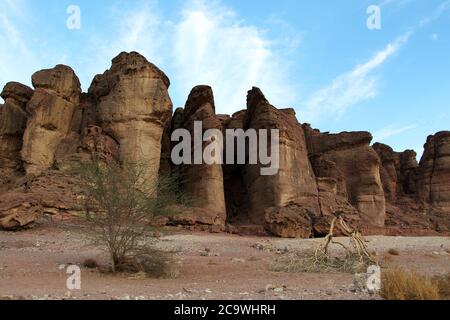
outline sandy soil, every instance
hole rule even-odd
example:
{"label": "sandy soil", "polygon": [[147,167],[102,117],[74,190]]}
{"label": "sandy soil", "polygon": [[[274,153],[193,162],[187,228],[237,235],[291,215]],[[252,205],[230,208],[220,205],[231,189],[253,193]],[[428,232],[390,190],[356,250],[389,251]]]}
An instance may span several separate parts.
{"label": "sandy soil", "polygon": [[[107,255],[97,248],[86,244],[80,230],[65,223],[46,223],[31,230],[13,233],[0,231],[0,299],[197,299],[380,299],[377,295],[354,291],[353,275],[343,273],[321,274],[293,274],[271,272],[269,266],[274,260],[287,253],[311,249],[318,240],[301,240],[255,237],[243,237],[238,235],[198,233],[175,229],[161,238],[158,247],[167,250],[177,250],[176,257],[181,266],[179,278],[173,279],[150,279],[128,275],[113,275],[90,269],[82,268],[82,290],[68,291],[66,287],[67,273],[59,266],[72,264],[81,265],[85,259],[92,258],[102,264],[107,264]],[[431,276],[450,272],[450,237],[411,238],[374,236],[367,238],[370,250],[376,253],[378,259],[388,266],[403,266]],[[390,255],[387,251],[394,248],[399,252],[398,256]]]}

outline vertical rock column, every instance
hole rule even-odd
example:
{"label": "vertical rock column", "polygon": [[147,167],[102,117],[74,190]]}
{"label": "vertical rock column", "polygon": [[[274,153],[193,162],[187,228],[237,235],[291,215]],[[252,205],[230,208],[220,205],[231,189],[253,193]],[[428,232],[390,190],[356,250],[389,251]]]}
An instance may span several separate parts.
{"label": "vertical rock column", "polygon": [[394,202],[401,191],[399,187],[400,163],[400,154],[395,152],[394,152],[392,148],[384,144],[377,143],[372,146],[377,153],[381,161],[380,171],[380,175],[385,195],[386,200],[389,202]]}
{"label": "vertical rock column", "polygon": [[419,165],[418,174],[418,195],[419,199],[436,207],[443,210],[448,211],[450,210],[450,131],[444,131],[428,137],[425,147],[424,153]]}
{"label": "vertical rock column", "polygon": [[5,100],[5,104],[0,106],[0,169],[8,169],[14,171],[20,168],[21,164],[21,159],[20,152],[22,148],[22,141],[27,121],[26,105],[33,95],[33,89],[19,83],[9,82],[4,88],[0,95]]}
{"label": "vertical rock column", "polygon": [[395,152],[392,148],[387,145],[379,143],[376,143],[372,146],[377,153],[381,161],[380,174],[387,202],[395,202],[397,199],[406,195],[413,195],[415,192],[415,176],[418,166],[416,158],[417,154],[411,150],[407,150],[403,152]]}
{"label": "vertical rock column", "polygon": [[140,166],[145,166],[144,179],[150,182],[155,180],[158,176],[161,152],[161,140],[165,124],[172,114],[172,103],[168,93],[170,82],[167,76],[154,65],[147,61],[145,57],[135,52],[127,53],[123,52],[113,59],[111,68],[104,73],[95,77],[88,92],[94,99],[97,105],[98,119],[103,130],[120,144],[120,160],[124,162],[136,163]]}
{"label": "vertical rock column", "polygon": [[[193,198],[194,206],[198,208],[193,210],[194,212],[184,217],[184,222],[189,224],[193,223],[197,223],[216,226],[224,226],[226,219],[226,211],[224,190],[223,173],[221,164],[207,164],[202,161],[202,164],[181,165],[181,180],[182,190]],[[191,133],[192,141],[192,161],[194,161],[194,123],[197,121],[202,123],[202,135],[206,130],[213,129],[217,129],[221,130],[221,122],[215,113],[215,106],[212,88],[208,86],[198,86],[192,89],[185,106],[184,110],[178,109],[174,116],[174,129],[181,127],[187,130]],[[202,142],[202,152],[208,144],[207,142]]]}
{"label": "vertical rock column", "polygon": [[32,76],[32,83],[36,90],[33,95],[27,106],[27,110],[30,114],[24,136],[23,147],[21,152],[27,174],[38,174],[52,166],[54,159],[56,150],[59,144],[71,131],[71,124],[74,111],[78,105],[81,92],[79,79],[71,68],[63,65],[57,65],[56,68],[39,71]]}
{"label": "vertical rock column", "polygon": [[261,175],[261,165],[245,165],[244,179],[249,196],[250,207],[249,216],[253,223],[260,224],[265,224],[265,210],[271,207],[283,207],[291,204],[295,204],[302,209],[308,210],[314,215],[320,214],[317,185],[315,176],[308,158],[308,152],[303,130],[296,118],[294,110],[290,109],[278,110],[267,101],[260,89],[254,87],[247,95],[247,112],[244,126],[246,130],[251,129],[259,130],[264,129],[270,130],[279,129],[279,171],[274,175]]}
{"label": "vertical rock column", "polygon": [[338,182],[337,187],[337,194],[347,196],[350,203],[355,206],[360,213],[363,221],[373,226],[380,227],[384,227],[386,212],[386,204],[385,197],[380,175],[380,168],[381,164],[378,155],[370,145],[373,136],[367,132],[345,132],[338,134],[328,134],[313,130],[307,130],[308,147],[316,174],[320,177],[329,177],[334,179]]}

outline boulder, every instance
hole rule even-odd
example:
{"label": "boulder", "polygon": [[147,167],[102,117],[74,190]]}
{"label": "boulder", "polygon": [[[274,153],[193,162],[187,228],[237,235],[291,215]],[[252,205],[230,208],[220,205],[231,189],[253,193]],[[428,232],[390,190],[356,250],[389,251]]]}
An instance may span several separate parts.
{"label": "boulder", "polygon": [[10,192],[6,194],[2,194],[0,198],[0,230],[6,230],[11,231],[30,226],[37,218],[42,210],[41,204],[39,199],[33,195],[21,193]]}
{"label": "boulder", "polygon": [[0,229],[14,230],[26,227],[31,225],[40,217],[44,215],[61,215],[65,214],[76,215],[82,214],[83,208],[83,203],[78,186],[77,178],[71,174],[56,170],[47,170],[36,176],[30,175],[18,178],[11,189],[0,196]]}
{"label": "boulder", "polygon": [[272,235],[285,238],[301,238],[305,239],[313,237],[313,220],[314,212],[310,212],[307,208],[294,204],[290,204],[283,207],[270,207],[265,210],[265,214],[266,230]]}

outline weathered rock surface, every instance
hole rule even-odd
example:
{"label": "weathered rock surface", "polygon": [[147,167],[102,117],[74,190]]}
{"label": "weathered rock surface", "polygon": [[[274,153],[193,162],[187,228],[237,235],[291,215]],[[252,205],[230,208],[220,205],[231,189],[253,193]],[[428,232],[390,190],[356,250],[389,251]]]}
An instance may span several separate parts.
{"label": "weathered rock surface", "polygon": [[[279,130],[279,171],[273,175],[261,175],[262,164],[252,165],[245,165],[243,178],[249,197],[249,219],[254,223],[265,224],[265,209],[272,207],[282,207],[292,204],[296,204],[307,209],[316,215],[320,214],[317,186],[313,170],[309,161],[303,129],[298,122],[293,109],[278,110],[267,101],[260,89],[254,87],[247,95],[247,111],[244,123],[244,129],[274,129]],[[269,152],[277,152],[269,149]]]}
{"label": "weathered rock surface", "polygon": [[[228,223],[235,224],[244,224],[250,222],[249,214],[250,210],[249,195],[244,180],[244,174],[245,165],[241,164],[237,164],[237,160],[234,164],[225,164],[223,167],[224,182],[225,200],[227,212],[227,217]],[[246,110],[242,110],[223,120],[223,124],[224,130],[235,130],[244,129],[244,123],[246,116]],[[237,145],[234,149],[235,155],[237,151]]]}
{"label": "weathered rock surface", "polygon": [[95,100],[99,124],[107,134],[120,144],[120,160],[146,166],[145,178],[150,182],[155,180],[158,176],[161,152],[161,141],[165,125],[172,112],[172,103],[168,93],[170,82],[166,75],[144,57],[136,52],[128,53],[123,52],[113,60],[111,68],[104,73],[95,77],[89,89],[89,95]]}
{"label": "weathered rock surface", "polygon": [[317,177],[322,178],[332,178],[336,180],[337,184],[337,195],[346,196],[348,200],[362,215],[362,220],[374,226],[383,227],[385,219],[385,198],[380,175],[380,160],[377,154],[370,146],[372,138],[371,134],[367,132],[346,132],[338,134],[325,134],[315,130],[311,129],[309,125],[304,125],[307,139],[309,153],[312,160],[312,164]]}
{"label": "weathered rock surface", "polygon": [[83,209],[76,178],[71,174],[53,170],[49,170],[37,176],[32,175],[19,178],[12,189],[0,195],[0,229],[13,230],[25,227],[31,225],[40,217],[44,215],[61,215],[66,214],[77,215],[81,215]]}
{"label": "weathered rock surface", "polygon": [[0,229],[13,230],[30,225],[42,215],[62,215],[66,214],[75,215],[81,215],[83,210],[77,178],[72,173],[72,169],[81,162],[88,161],[94,157],[107,163],[118,161],[119,157],[119,145],[110,137],[103,134],[100,127],[91,126],[86,129],[84,137],[80,142],[78,134],[72,133],[60,143],[55,153],[55,164],[53,168],[44,171],[37,175],[29,175],[16,178],[14,182],[10,184],[9,189],[0,194]]}
{"label": "weathered rock surface", "polygon": [[314,234],[313,231],[313,217],[316,213],[311,212],[305,207],[294,204],[289,204],[283,207],[273,207],[265,209],[266,230],[271,234],[279,237],[288,238],[312,238]]}
{"label": "weathered rock surface", "polygon": [[33,89],[19,83],[9,82],[4,88],[0,95],[5,100],[5,104],[0,106],[0,168],[16,170],[20,169],[22,161],[21,159],[20,152],[22,148],[23,134],[25,130],[27,120],[26,105],[33,94]]}
{"label": "weathered rock surface", "polygon": [[399,183],[401,187],[403,194],[408,195],[412,195],[417,193],[417,183],[416,185],[417,177],[417,168],[418,170],[417,153],[412,150],[407,150],[400,153],[400,168]]}
{"label": "weathered rock surface", "polygon": [[59,144],[71,131],[71,124],[74,111],[79,103],[79,97],[81,92],[79,79],[71,68],[63,65],[58,65],[54,68],[40,71],[31,76],[33,85],[36,89],[31,99],[27,105],[27,110],[30,115],[28,121],[23,140],[23,147],[21,152],[27,174],[38,174],[50,168],[53,164],[56,150]]}
{"label": "weathered rock surface", "polygon": [[377,143],[372,146],[379,156],[381,161],[380,174],[381,179],[385,195],[387,201],[395,201],[398,195],[402,191],[399,188],[399,184],[400,158],[398,153],[394,152],[392,148],[386,145]]}
{"label": "weathered rock surface", "polygon": [[[417,183],[418,189],[418,196],[420,200],[447,212],[450,212],[450,131],[444,131],[428,137],[427,141],[425,145],[425,150],[419,166]],[[450,215],[448,217],[450,220]]]}
{"label": "weathered rock surface", "polygon": [[7,230],[14,230],[31,225],[42,211],[40,200],[31,195],[18,192],[11,192],[6,194],[2,194],[0,198],[0,230],[4,229]]}
{"label": "weathered rock surface", "polygon": [[86,132],[81,142],[81,151],[91,155],[95,155],[97,159],[99,159],[107,163],[112,163],[118,161],[120,157],[120,147],[118,143],[113,139],[109,136],[105,135],[101,127],[94,126],[90,126],[86,128]]}
{"label": "weathered rock surface", "polygon": [[399,197],[414,194],[416,190],[416,176],[418,165],[416,158],[417,154],[411,150],[407,150],[403,152],[396,152],[390,147],[384,144],[376,143],[372,146],[377,153],[381,161],[380,174],[387,202],[395,202]]}
{"label": "weathered rock surface", "polygon": [[[192,210],[188,213],[175,216],[172,220],[175,221],[179,220],[184,224],[196,224],[217,225],[224,226],[226,219],[226,211],[224,189],[223,173],[221,164],[213,164],[209,165],[204,163],[202,164],[185,164],[180,167],[181,190],[192,198],[193,206],[201,210]],[[191,161],[194,161],[196,148],[194,136],[194,123],[199,120],[202,124],[202,129],[201,134],[211,129],[216,129],[221,130],[222,126],[221,122],[215,114],[215,109],[213,93],[211,87],[207,86],[198,86],[193,88],[189,96],[184,109],[178,109],[173,118],[173,130],[182,128],[188,130],[192,137],[191,146]],[[199,141],[198,150],[204,151],[212,143]]]}

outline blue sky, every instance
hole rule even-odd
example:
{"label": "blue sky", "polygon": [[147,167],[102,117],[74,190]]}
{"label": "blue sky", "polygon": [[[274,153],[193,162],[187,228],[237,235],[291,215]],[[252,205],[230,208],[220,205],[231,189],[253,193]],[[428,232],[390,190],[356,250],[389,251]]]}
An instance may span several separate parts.
{"label": "blue sky", "polygon": [[[323,131],[333,132],[363,130],[373,132],[375,140],[389,144],[397,150],[414,149],[420,154],[427,136],[441,130],[449,130],[450,92],[450,0],[280,0],[276,1],[262,0],[183,1],[179,0],[142,1],[136,0],[69,0],[0,0],[0,86],[12,80],[30,84],[30,77],[35,71],[62,63],[72,66],[80,78],[84,91],[88,88],[93,76],[109,68],[111,59],[122,51],[137,50],[166,72],[173,82],[170,91],[175,107],[183,106],[190,89],[197,84],[210,84],[215,92],[218,113],[232,113],[245,107],[246,90],[258,85],[276,107],[295,107],[300,122],[308,122]],[[366,25],[368,6],[373,4],[381,7],[381,30],[369,30]],[[81,10],[81,29],[71,31],[65,26],[69,15],[66,11],[69,5],[77,5]]]}

